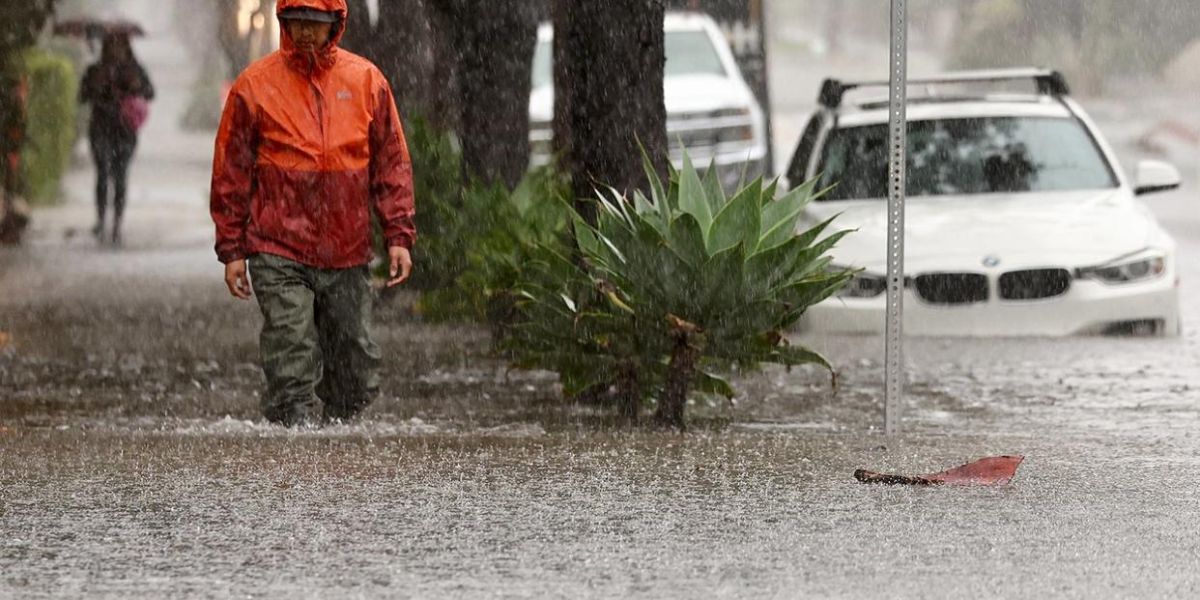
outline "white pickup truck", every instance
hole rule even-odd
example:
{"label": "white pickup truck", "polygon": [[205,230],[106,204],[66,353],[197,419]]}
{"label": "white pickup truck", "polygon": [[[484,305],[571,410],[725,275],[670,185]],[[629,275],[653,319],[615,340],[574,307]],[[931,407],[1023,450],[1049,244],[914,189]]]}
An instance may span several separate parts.
{"label": "white pickup truck", "polygon": [[[725,187],[732,189],[744,175],[749,179],[763,174],[768,145],[764,112],[742,75],[727,42],[717,25],[709,16],[699,13],[668,13],[664,23],[666,61],[664,87],[669,147],[673,164],[680,168],[685,148],[696,166],[704,168],[715,162]],[[539,28],[532,75],[533,86],[530,103],[532,165],[539,166],[550,161],[554,96],[552,57],[553,29],[545,23]]]}

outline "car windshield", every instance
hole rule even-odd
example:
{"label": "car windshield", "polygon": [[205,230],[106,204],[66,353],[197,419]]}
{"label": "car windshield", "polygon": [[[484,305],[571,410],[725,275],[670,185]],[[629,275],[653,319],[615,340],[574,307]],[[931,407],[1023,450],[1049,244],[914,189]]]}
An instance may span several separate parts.
{"label": "car windshield", "polygon": [[[708,75],[727,76],[726,71],[710,38],[704,31],[673,31],[665,33],[665,53],[666,57],[665,74],[667,78],[686,75]],[[552,66],[552,43],[547,40],[540,40],[535,49],[532,78],[534,88],[551,85],[553,81]]]}
{"label": "car windshield", "polygon": [[[993,117],[915,121],[908,124],[907,195],[912,196],[1060,191],[1111,188],[1116,186],[1114,174],[1092,138],[1079,121],[1065,118],[1023,117]],[[830,136],[821,161],[821,186],[836,185],[822,200],[887,198],[888,128],[885,124],[837,129]]]}
{"label": "car windshield", "polygon": [[665,52],[666,58],[665,77],[689,75],[709,75],[726,76],[726,72],[709,36],[704,31],[683,31],[681,32],[667,32],[665,36]]}

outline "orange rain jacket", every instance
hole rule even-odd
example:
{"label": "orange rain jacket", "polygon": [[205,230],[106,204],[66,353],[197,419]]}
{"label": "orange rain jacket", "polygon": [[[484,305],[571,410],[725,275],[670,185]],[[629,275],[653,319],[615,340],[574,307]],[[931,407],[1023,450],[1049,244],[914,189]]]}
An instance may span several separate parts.
{"label": "orange rain jacket", "polygon": [[217,136],[210,201],[211,214],[216,226],[216,254],[225,263],[259,253],[273,254],[314,267],[336,269],[365,265],[372,257],[370,210],[376,211],[388,245],[410,248],[415,241],[413,184],[410,159],[391,89],[381,72],[367,60],[337,47],[345,28],[347,9],[345,0],[279,0],[277,13],[290,8],[310,8],[341,13],[330,43],[314,56],[297,50],[284,27],[280,50],[246,68],[231,88]]}

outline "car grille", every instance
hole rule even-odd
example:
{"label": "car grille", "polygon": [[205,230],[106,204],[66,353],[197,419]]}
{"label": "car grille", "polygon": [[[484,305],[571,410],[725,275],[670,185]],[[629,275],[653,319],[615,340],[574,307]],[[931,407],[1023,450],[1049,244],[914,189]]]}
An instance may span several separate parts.
{"label": "car grille", "polygon": [[999,294],[1002,299],[1009,300],[1035,300],[1055,297],[1064,294],[1069,290],[1071,283],[1071,275],[1066,269],[1037,269],[1004,273],[999,279]]}
{"label": "car grille", "polygon": [[989,295],[988,280],[985,275],[969,273],[941,273],[919,275],[912,282],[918,296],[927,303],[949,305],[964,304],[987,301]]}
{"label": "car grille", "polygon": [[741,148],[748,147],[753,139],[753,131],[749,125],[740,126],[703,128],[694,128],[672,131],[668,130],[668,149],[674,155],[682,156],[683,151],[687,150],[690,154],[709,154]]}

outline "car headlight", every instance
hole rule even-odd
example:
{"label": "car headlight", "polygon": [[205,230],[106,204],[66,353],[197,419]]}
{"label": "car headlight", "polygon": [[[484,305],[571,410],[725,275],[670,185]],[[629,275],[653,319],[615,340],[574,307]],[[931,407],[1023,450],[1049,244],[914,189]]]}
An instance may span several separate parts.
{"label": "car headlight", "polygon": [[860,272],[853,276],[853,278],[838,292],[837,296],[844,298],[871,298],[876,297],[882,294],[886,291],[887,285],[885,276],[872,274],[864,272]]}
{"label": "car headlight", "polygon": [[1152,255],[1101,266],[1082,268],[1078,270],[1078,277],[1097,280],[1109,284],[1120,284],[1138,282],[1162,276],[1166,270],[1166,261],[1164,257],[1159,255]]}

